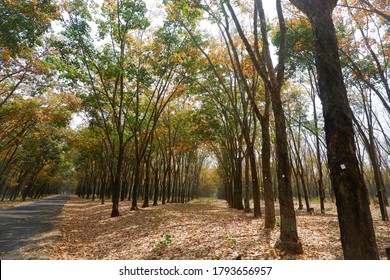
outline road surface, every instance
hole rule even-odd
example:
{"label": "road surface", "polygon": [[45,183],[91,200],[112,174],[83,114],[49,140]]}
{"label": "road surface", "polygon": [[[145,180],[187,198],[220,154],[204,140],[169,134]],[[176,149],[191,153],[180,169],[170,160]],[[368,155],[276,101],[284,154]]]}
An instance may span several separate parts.
{"label": "road surface", "polygon": [[59,195],[57,196],[40,200],[39,201],[8,209],[0,210],[0,259],[20,259],[21,257],[18,251],[22,247],[34,242],[32,239],[36,236],[52,230],[55,221],[65,203],[70,197],[66,195]]}

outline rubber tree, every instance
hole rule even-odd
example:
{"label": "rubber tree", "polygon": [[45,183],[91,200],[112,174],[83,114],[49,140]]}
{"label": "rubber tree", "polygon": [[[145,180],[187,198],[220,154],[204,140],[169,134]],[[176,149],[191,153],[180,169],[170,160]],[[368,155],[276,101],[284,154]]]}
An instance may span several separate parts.
{"label": "rubber tree", "polygon": [[368,192],[359,165],[356,153],[355,139],[352,121],[352,113],[349,104],[340,64],[336,33],[332,18],[333,11],[337,4],[338,0],[290,0],[291,3],[308,16],[314,33],[315,58],[316,64],[320,96],[323,106],[328,162],[331,180],[336,199],[342,246],[345,259],[379,259],[372,218],[370,214]]}
{"label": "rubber tree", "polygon": [[[298,237],[295,212],[292,195],[291,172],[291,167],[289,159],[286,126],[286,120],[281,95],[285,77],[286,41],[286,26],[280,0],[276,0],[276,5],[281,36],[278,55],[278,65],[275,67],[272,60],[266,19],[262,0],[256,0],[254,8],[254,27],[255,48],[253,48],[244,32],[233,7],[229,1],[224,1],[237,29],[237,31],[245,46],[245,48],[257,72],[262,79],[265,86],[265,90],[269,92],[272,104],[272,108],[275,119],[276,149],[277,173],[277,178],[279,197],[281,225],[280,237],[275,246],[277,248],[290,253],[299,254],[303,252],[302,245]],[[262,45],[261,52],[258,48],[258,39],[261,39]],[[260,22],[260,32],[258,32],[257,27],[258,22]]]}

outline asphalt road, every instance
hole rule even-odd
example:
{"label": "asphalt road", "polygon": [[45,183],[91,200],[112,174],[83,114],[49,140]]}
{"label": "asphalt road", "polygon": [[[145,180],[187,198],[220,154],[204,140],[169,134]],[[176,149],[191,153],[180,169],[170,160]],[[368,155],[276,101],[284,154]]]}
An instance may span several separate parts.
{"label": "asphalt road", "polygon": [[66,201],[70,198],[66,195],[60,195],[51,198],[39,200],[39,201],[17,207],[0,210],[0,258],[4,259],[4,258],[8,253],[10,259],[18,258],[15,253],[18,249],[32,241],[30,239],[37,235],[44,233],[51,230],[56,219]]}

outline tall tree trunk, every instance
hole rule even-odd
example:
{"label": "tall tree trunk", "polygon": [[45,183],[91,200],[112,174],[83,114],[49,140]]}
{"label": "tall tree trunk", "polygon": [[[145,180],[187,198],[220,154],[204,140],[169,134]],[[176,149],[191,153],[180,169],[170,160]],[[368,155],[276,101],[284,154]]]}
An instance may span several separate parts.
{"label": "tall tree trunk", "polygon": [[92,199],[94,202],[95,198],[95,197],[98,184],[98,178],[95,174],[93,180],[93,184]]}
{"label": "tall tree trunk", "polygon": [[162,196],[161,198],[163,206],[165,203],[166,205],[166,200],[167,184],[166,186],[167,182],[167,179],[168,167],[164,165],[164,167],[163,165],[164,171],[162,185]]}
{"label": "tall tree trunk", "polygon": [[[368,124],[369,136],[367,137],[359,121],[354,117],[353,118],[354,122],[366,148],[372,165],[373,171],[373,177],[377,191],[378,198],[382,219],[385,221],[389,219],[386,207],[386,200],[385,187],[384,183],[379,164],[379,161],[375,144],[375,140],[373,132],[372,121],[370,118],[370,114],[367,110],[365,105],[364,107],[368,120]],[[362,166],[363,160],[359,160],[362,162],[361,164]],[[366,97],[362,96],[363,100]]]}
{"label": "tall tree trunk", "polygon": [[249,163],[249,158],[248,153],[246,153],[245,158],[245,189],[244,208],[244,212],[246,213],[250,213],[250,202],[249,204],[250,196],[250,183],[249,172],[250,168]]}
{"label": "tall tree trunk", "polygon": [[100,195],[101,204],[105,204],[105,200],[106,184],[107,178],[106,169],[103,169],[100,176],[100,190],[99,197]]}
{"label": "tall tree trunk", "polygon": [[321,161],[320,140],[319,136],[318,119],[317,113],[316,109],[315,96],[312,97],[313,102],[313,106],[314,122],[315,128],[316,148],[316,152],[318,171],[318,187],[320,198],[320,203],[321,213],[324,214],[325,212],[325,192],[323,182],[322,161]]}
{"label": "tall tree trunk", "polygon": [[154,195],[153,206],[157,206],[158,204],[159,188],[159,174],[158,167],[159,169],[158,165],[155,170],[154,187]]}
{"label": "tall tree trunk", "polygon": [[167,189],[167,203],[170,203],[172,199],[172,170],[171,165],[172,167],[171,160],[171,156],[169,156],[168,167],[168,172]]}
{"label": "tall tree trunk", "polygon": [[257,172],[256,157],[255,152],[252,141],[247,147],[249,156],[251,171],[251,179],[253,192],[254,212],[254,218],[258,218],[262,217],[262,215],[260,205],[260,192],[258,176]]}
{"label": "tall tree trunk", "polygon": [[277,175],[279,198],[281,222],[281,227],[280,238],[277,243],[276,247],[288,252],[295,253],[302,253],[302,246],[299,240],[296,223],[296,219],[293,201],[291,178],[291,173],[288,149],[287,135],[286,130],[286,121],[281,99],[281,94],[280,90],[272,90],[271,93],[272,106],[274,114],[275,122],[276,146]]}
{"label": "tall tree trunk", "polygon": [[136,163],[134,177],[134,183],[132,193],[132,203],[131,210],[133,211],[138,210],[137,200],[138,198],[138,193],[141,182],[141,170],[142,166],[141,165],[141,161],[138,159],[136,159]]}
{"label": "tall tree trunk", "polygon": [[113,190],[112,201],[112,208],[111,217],[115,217],[119,216],[119,201],[120,195],[122,168],[123,164],[124,152],[124,148],[122,144],[120,142],[119,149],[117,163],[117,168],[116,166],[115,174],[112,192]]}
{"label": "tall tree trunk", "polygon": [[389,220],[389,218],[386,207],[386,193],[384,184],[383,179],[380,168],[379,159],[375,142],[373,122],[372,99],[370,95],[369,100],[365,100],[363,92],[362,93],[363,100],[367,103],[364,108],[368,122],[369,140],[369,152],[373,168],[374,174],[374,178],[377,190],[378,197],[382,218],[382,220],[387,221]]}
{"label": "tall tree trunk", "polygon": [[[304,176],[304,170],[303,165],[300,154],[301,146],[301,142],[299,139],[295,141],[295,137],[292,130],[290,125],[291,137],[292,139],[295,152],[296,162],[297,175],[300,177],[302,185],[306,207],[306,211],[310,213],[310,207],[306,182]],[[300,127],[300,123],[299,126],[299,133],[301,132]]]}
{"label": "tall tree trunk", "polygon": [[146,208],[149,207],[149,199],[150,181],[150,168],[151,170],[150,163],[150,154],[149,154],[145,164],[145,179],[144,196],[144,201],[142,207],[142,208]]}
{"label": "tall tree trunk", "polygon": [[276,247],[286,252],[299,254],[303,252],[302,245],[299,240],[297,231],[295,214],[292,193],[290,166],[289,160],[285,117],[281,97],[281,92],[284,81],[284,76],[286,52],[286,27],[280,0],[276,0],[276,3],[280,28],[279,63],[277,69],[273,66],[267,28],[267,24],[262,1],[260,0],[255,0],[254,22],[255,32],[255,40],[258,40],[257,35],[257,15],[260,20],[262,43],[262,53],[260,54],[256,43],[254,51],[241,27],[234,10],[229,1],[225,1],[239,34],[252,61],[258,73],[261,77],[265,85],[265,90],[268,91],[271,97],[273,111],[275,120],[276,146],[277,175],[281,221],[281,225],[280,240],[277,242]]}
{"label": "tall tree trunk", "polygon": [[269,118],[268,109],[266,109],[262,119],[261,118],[262,136],[262,153],[261,157],[262,159],[262,171],[264,192],[265,208],[265,228],[271,229],[275,227],[276,222],[273,189],[271,169],[271,146],[269,126]]}
{"label": "tall tree trunk", "polygon": [[331,180],[336,198],[342,245],[345,259],[379,259],[372,219],[370,211],[368,194],[356,155],[356,149],[354,141],[354,135],[351,112],[343,79],[338,52],[338,44],[332,18],[332,12],[337,4],[337,0],[290,0],[294,5],[308,16],[314,32],[315,40],[315,55],[321,101],[323,105],[328,161]]}
{"label": "tall tree trunk", "polygon": [[300,189],[300,185],[298,173],[297,172],[293,165],[292,164],[292,169],[294,174],[296,185],[298,200],[298,210],[302,210],[303,208],[302,197]]}
{"label": "tall tree trunk", "polygon": [[234,181],[233,200],[233,206],[235,209],[242,210],[244,209],[242,199],[242,158],[240,153],[236,158],[235,161],[235,166]]}
{"label": "tall tree trunk", "polygon": [[307,185],[305,180],[304,175],[303,169],[301,163],[299,168],[300,170],[298,173],[301,179],[303,192],[304,192],[304,196],[306,208],[306,210],[309,214],[311,208],[310,207],[309,199],[308,194]]}
{"label": "tall tree trunk", "polygon": [[270,94],[275,121],[276,147],[277,175],[281,222],[281,227],[280,238],[276,244],[276,247],[287,252],[299,254],[303,252],[302,245],[298,237],[295,212],[294,208],[292,191],[291,176],[291,171],[289,158],[285,115],[282,102],[281,95],[282,86],[284,82],[284,71],[286,39],[286,27],[284,19],[280,0],[276,1],[281,34],[281,42],[279,48],[279,65],[276,73],[273,66],[268,39],[268,33],[266,29],[266,20],[264,12],[263,5],[261,0],[256,0],[258,12],[261,24],[261,30],[263,45],[263,52],[267,66],[269,82],[265,89],[270,91]]}
{"label": "tall tree trunk", "polygon": [[8,184],[5,188],[5,189],[2,196],[1,201],[4,201],[4,199],[8,191],[9,187]]}

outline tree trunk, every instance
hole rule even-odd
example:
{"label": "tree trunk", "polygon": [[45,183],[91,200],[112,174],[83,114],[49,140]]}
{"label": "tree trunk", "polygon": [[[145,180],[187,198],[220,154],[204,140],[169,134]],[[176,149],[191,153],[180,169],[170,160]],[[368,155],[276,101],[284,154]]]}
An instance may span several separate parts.
{"label": "tree trunk", "polygon": [[245,156],[245,191],[244,208],[244,212],[246,213],[250,213],[250,202],[249,204],[250,196],[250,188],[249,169],[249,157],[247,153]]}
{"label": "tree trunk", "polygon": [[324,214],[325,214],[325,192],[323,182],[323,177],[322,166],[320,150],[320,144],[318,132],[317,122],[315,122],[316,136],[316,153],[318,168],[319,177],[318,180],[318,189],[320,197],[320,203],[321,213]]}
{"label": "tree trunk", "polygon": [[315,130],[316,148],[317,167],[318,169],[318,188],[320,199],[320,203],[321,213],[325,215],[325,192],[323,182],[322,162],[321,161],[320,139],[319,132],[318,121],[318,117],[316,105],[316,97],[315,92],[317,92],[318,91],[314,89],[312,78],[311,71],[309,68],[309,72],[312,89],[312,93],[311,97],[313,104],[314,125]]}
{"label": "tree trunk", "polygon": [[149,155],[146,161],[145,166],[145,177],[144,200],[142,207],[142,208],[146,208],[149,207],[149,198],[150,180],[150,168],[151,170],[150,163],[150,155]]}
{"label": "tree trunk", "polygon": [[[285,59],[286,55],[286,28],[280,0],[276,1],[281,37],[279,49],[279,63],[277,69],[273,66],[269,41],[266,18],[261,0],[255,0],[255,6],[254,17],[257,27],[257,13],[260,20],[262,43],[262,53],[254,51],[245,34],[242,29],[235,12],[229,1],[225,1],[239,34],[252,61],[258,73],[261,77],[265,85],[265,90],[268,91],[271,97],[272,105],[275,121],[276,143],[277,178],[278,184],[281,221],[281,227],[280,240],[277,242],[276,247],[286,252],[299,254],[303,252],[301,244],[299,240],[296,225],[296,220],[293,202],[290,171],[290,167],[287,144],[286,122],[281,97],[281,91],[284,80]],[[256,44],[255,49],[259,46]],[[259,61],[260,57],[262,61]]]}
{"label": "tree trunk", "polygon": [[121,174],[123,162],[123,151],[121,146],[120,149],[118,156],[117,168],[116,168],[114,181],[112,191],[113,189],[112,202],[112,208],[111,217],[115,217],[119,216],[119,200],[120,196],[121,178]]}
{"label": "tree trunk", "polygon": [[233,206],[235,209],[242,210],[244,209],[242,199],[242,158],[240,153],[235,160],[235,167],[236,165],[234,176],[234,183]]}
{"label": "tree trunk", "polygon": [[141,181],[141,164],[140,160],[137,159],[136,164],[134,178],[134,183],[132,193],[132,203],[131,210],[134,211],[138,210],[137,202],[138,196],[138,192]]}
{"label": "tree trunk", "polygon": [[162,196],[161,198],[163,206],[165,203],[166,205],[166,197],[167,185],[166,187],[167,177],[168,169],[164,164],[164,171],[162,185]]}
{"label": "tree trunk", "polygon": [[262,215],[260,205],[260,193],[258,177],[257,173],[257,169],[255,153],[253,145],[253,143],[250,143],[247,147],[249,156],[251,171],[252,186],[253,192],[254,212],[254,219],[262,217]]}
{"label": "tree trunk", "polygon": [[295,253],[302,253],[302,246],[298,238],[298,237],[294,207],[292,196],[291,178],[287,139],[285,116],[281,100],[280,92],[275,91],[271,93],[272,100],[272,104],[275,120],[276,144],[277,174],[279,197],[281,221],[281,225],[280,240],[277,242],[276,247],[288,252]]}
{"label": "tree trunk", "polygon": [[374,174],[375,186],[376,184],[378,199],[382,216],[382,220],[387,221],[389,220],[389,218],[386,207],[386,193],[383,178],[381,174],[380,166],[379,162],[380,162],[377,152],[377,149],[375,144],[375,140],[373,124],[372,97],[371,99],[371,95],[366,102],[363,92],[361,92],[364,102],[364,103],[368,103],[364,108],[368,123],[369,141],[368,149],[373,168]]}
{"label": "tree trunk", "polygon": [[167,190],[167,203],[170,203],[172,199],[172,181],[172,177],[171,158],[170,156],[168,163],[168,173]]}
{"label": "tree trunk", "polygon": [[348,101],[340,64],[336,34],[332,19],[332,13],[338,0],[305,0],[301,1],[295,0],[289,0],[308,16],[313,28],[315,39],[315,54],[321,100],[323,105],[328,161],[331,180],[336,198],[342,245],[345,259],[379,259],[371,213],[370,214],[368,194],[363,177],[360,171],[355,146],[351,112]]}
{"label": "tree trunk", "polygon": [[310,207],[309,199],[308,196],[308,192],[306,182],[305,180],[303,170],[301,165],[300,167],[301,171],[298,171],[298,173],[301,179],[303,192],[304,192],[304,196],[306,208],[306,210],[309,214],[311,208]]}
{"label": "tree trunk", "polygon": [[4,201],[4,199],[8,191],[9,187],[8,185],[7,185],[4,191],[2,196],[1,201]]}
{"label": "tree trunk", "polygon": [[[271,169],[271,144],[270,137],[268,105],[266,105],[267,107],[264,114],[262,119],[260,120],[262,135],[262,154],[261,152],[263,184],[264,191],[265,211],[265,228],[270,229],[274,228],[276,223],[275,212],[273,189]],[[269,99],[269,95],[265,98]],[[269,100],[265,102],[269,104]]]}
{"label": "tree trunk", "polygon": [[[300,139],[296,140],[293,132],[290,125],[291,136],[295,152],[296,162],[296,166],[297,174],[294,175],[299,175],[302,185],[306,207],[306,211],[310,213],[310,206],[308,197],[308,193],[306,183],[304,176],[304,170],[303,165],[300,154],[301,146],[300,142],[301,143]],[[300,125],[301,125],[299,122],[299,128],[298,132],[301,133]]]}
{"label": "tree trunk", "polygon": [[156,167],[155,171],[154,188],[154,195],[153,206],[157,206],[158,205],[158,201],[159,191],[158,192],[159,186],[159,176],[158,167]]}
{"label": "tree trunk", "polygon": [[297,194],[298,198],[298,210],[302,210],[303,208],[302,197],[300,188],[300,184],[299,177],[297,171],[294,170],[294,166],[293,169],[296,181]]}
{"label": "tree trunk", "polygon": [[383,178],[380,170],[379,161],[377,154],[373,132],[373,128],[370,121],[368,125],[369,133],[369,137],[366,136],[361,125],[358,120],[354,116],[354,122],[366,147],[373,169],[373,175],[376,188],[382,219],[383,221],[389,220],[388,214],[386,208],[385,191]]}

